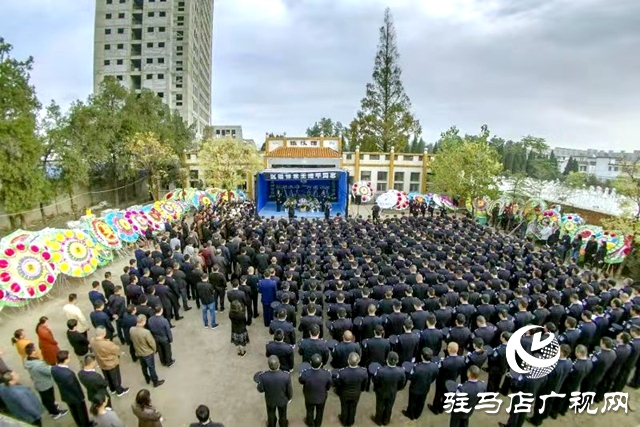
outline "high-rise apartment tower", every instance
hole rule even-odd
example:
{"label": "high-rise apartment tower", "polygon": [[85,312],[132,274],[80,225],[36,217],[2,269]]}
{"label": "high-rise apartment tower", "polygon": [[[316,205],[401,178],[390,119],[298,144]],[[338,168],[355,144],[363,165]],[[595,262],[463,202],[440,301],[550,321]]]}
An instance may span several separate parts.
{"label": "high-rise apartment tower", "polygon": [[205,126],[210,125],[212,54],[213,0],[96,0],[94,47],[94,93],[105,76],[114,76],[125,87],[136,90],[144,88],[152,90],[174,110],[178,110],[185,121],[190,125],[195,123],[197,133],[201,135]]}

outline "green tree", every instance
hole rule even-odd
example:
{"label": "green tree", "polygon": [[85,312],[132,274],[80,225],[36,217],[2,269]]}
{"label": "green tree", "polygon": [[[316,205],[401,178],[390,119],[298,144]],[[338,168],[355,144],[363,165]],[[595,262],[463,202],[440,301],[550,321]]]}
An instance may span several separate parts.
{"label": "green tree", "polygon": [[30,84],[30,73],[34,59],[30,57],[22,61],[11,57],[12,46],[0,37],[0,165],[0,202],[9,214],[12,227],[25,226],[25,217],[21,212],[29,209],[45,198],[46,182],[43,168],[41,167],[42,145],[36,133],[37,115],[40,105],[36,97],[34,88]]}
{"label": "green tree", "polygon": [[423,138],[416,135],[415,134],[407,150],[410,153],[424,153],[424,152],[427,148],[426,144]]}
{"label": "green tree", "polygon": [[341,122],[333,122],[333,120],[329,118],[323,117],[318,121],[313,124],[310,128],[307,128],[306,133],[308,137],[340,137],[344,132],[344,127]]}
{"label": "green tree", "polygon": [[373,82],[366,85],[366,94],[361,103],[361,108],[358,112],[350,127],[351,144],[360,145],[363,151],[390,151],[391,147],[395,147],[396,152],[403,152],[413,135],[420,135],[421,131],[420,125],[411,112],[411,104],[402,84],[398,49],[396,43],[396,33],[390,9],[386,8],[384,18],[384,24],[380,29],[380,38],[373,71]]}
{"label": "green tree", "polygon": [[132,164],[131,166],[133,170],[143,170],[148,174],[150,191],[156,201],[160,198],[159,192],[162,178],[166,177],[171,165],[178,161],[178,157],[170,143],[166,140],[160,140],[157,135],[152,132],[145,132],[143,133],[137,133],[127,141],[127,148]]}
{"label": "green tree", "polygon": [[485,129],[478,135],[471,135],[460,138],[458,130],[454,127],[441,135],[441,147],[431,165],[433,173],[431,184],[436,191],[453,196],[457,196],[464,200],[471,200],[484,196],[495,197],[497,193],[496,181],[502,170],[502,165],[499,159],[495,148],[487,142],[488,133]]}
{"label": "green tree", "polygon": [[207,185],[231,190],[235,189],[246,181],[248,173],[251,177],[255,173],[262,169],[263,165],[262,159],[254,144],[248,143],[241,140],[229,138],[207,140],[203,142],[198,153],[198,159],[204,173],[204,180]]}
{"label": "green tree", "polygon": [[571,189],[579,189],[584,187],[587,183],[587,174],[583,172],[570,172],[566,177],[564,181],[564,185]]}
{"label": "green tree", "polygon": [[563,175],[567,176],[568,175],[572,172],[579,172],[579,166],[577,160],[576,160],[571,156],[570,156],[564,169],[563,174]]}

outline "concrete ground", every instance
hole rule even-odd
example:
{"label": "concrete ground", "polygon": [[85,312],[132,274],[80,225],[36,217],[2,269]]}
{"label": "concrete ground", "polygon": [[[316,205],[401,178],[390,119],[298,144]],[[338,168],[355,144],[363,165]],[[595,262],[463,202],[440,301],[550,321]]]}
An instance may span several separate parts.
{"label": "concrete ground", "polygon": [[[260,318],[249,329],[251,341],[245,358],[239,358],[230,342],[230,324],[227,311],[218,315],[219,326],[216,330],[204,329],[200,311],[194,309],[185,314],[185,319],[178,321],[174,333],[173,353],[177,362],[172,368],[158,367],[159,378],[166,380],[165,384],[157,389],[151,388],[153,403],[164,415],[164,427],[180,427],[196,421],[194,411],[198,404],[207,404],[211,410],[213,420],[222,423],[227,427],[265,426],[266,414],[263,396],[258,392],[252,378],[255,372],[266,369],[265,346],[270,337]],[[7,364],[19,373],[24,384],[32,386],[28,375],[19,364],[19,357],[9,342],[15,328],[24,328],[28,337],[37,342],[34,330],[39,316],[49,317],[53,333],[62,349],[72,350],[66,339],[66,320],[62,309],[68,293],[75,292],[80,295],[80,305],[87,317],[91,310],[87,295],[92,280],[101,280],[105,269],[101,269],[87,279],[74,281],[54,291],[52,297],[35,303],[32,307],[18,311],[6,309],[0,314],[3,357]],[[146,387],[139,365],[132,362],[128,354],[128,348],[123,346],[121,367],[124,385],[131,388],[130,393],[120,398],[114,397],[114,408],[128,427],[137,425],[130,408],[139,389]],[[543,425],[551,427],[569,426],[600,427],[605,423],[619,427],[640,427],[640,412],[570,415],[555,421],[550,419]],[[391,422],[391,426],[444,426],[449,424],[449,415],[434,416],[426,409],[419,421],[408,421],[400,412],[407,405],[407,390],[398,393]],[[304,400],[301,387],[293,374],[294,397],[289,407],[289,420],[292,427],[304,426]],[[356,421],[356,426],[374,426],[370,419],[375,407],[375,396],[372,392],[362,394]],[[471,426],[494,426],[507,420],[506,408],[510,405],[505,398],[500,413],[495,415],[476,412],[472,417]],[[339,399],[332,391],[326,406],[323,426],[330,427],[338,426]],[[70,414],[55,422],[45,414],[44,426],[70,427],[74,425]],[[121,259],[108,267],[117,279],[126,260]],[[630,406],[640,409],[640,392],[630,390]],[[79,369],[78,360],[72,359],[72,367]],[[433,386],[427,402],[433,399]]]}

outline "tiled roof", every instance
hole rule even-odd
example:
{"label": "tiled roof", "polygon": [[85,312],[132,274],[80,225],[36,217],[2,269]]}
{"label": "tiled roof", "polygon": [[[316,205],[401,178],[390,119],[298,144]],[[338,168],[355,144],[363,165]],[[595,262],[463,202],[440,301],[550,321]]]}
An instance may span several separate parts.
{"label": "tiled roof", "polygon": [[267,157],[286,158],[340,158],[340,155],[334,150],[329,148],[301,147],[279,147],[266,154]]}

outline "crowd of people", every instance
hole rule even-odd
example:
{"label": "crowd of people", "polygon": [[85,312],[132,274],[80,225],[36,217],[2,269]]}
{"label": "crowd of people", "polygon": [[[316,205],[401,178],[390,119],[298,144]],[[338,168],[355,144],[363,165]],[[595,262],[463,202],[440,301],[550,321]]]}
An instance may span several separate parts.
{"label": "crowd of people", "polygon": [[[640,387],[640,287],[627,279],[620,285],[605,274],[579,268],[576,257],[560,258],[555,250],[534,245],[457,215],[392,217],[326,219],[258,218],[251,202],[207,207],[141,242],[118,280],[107,271],[102,282],[93,282],[89,297],[94,308],[87,319],[78,306],[78,295],[70,294],[64,309],[72,353],[60,349],[44,316],[37,324],[38,349],[22,329],[15,331],[13,341],[40,397],[22,385],[16,373],[1,363],[0,394],[6,412],[33,425],[41,425],[43,406],[54,419],[70,412],[78,426],[123,426],[111,404],[111,397],[128,394],[120,373],[121,345],[127,346],[132,360],[139,363],[145,381],[154,387],[163,386],[156,370],[156,353],[162,366],[171,367],[176,363],[172,353],[173,327],[194,306],[201,311],[204,328],[218,328],[217,319],[229,304],[230,342],[236,346],[238,358],[246,356],[250,327],[259,316],[274,338],[266,344],[267,370],[255,374],[257,390],[265,395],[268,427],[288,426],[287,408],[293,397],[292,376],[302,384],[308,426],[321,426],[327,397],[333,388],[340,398],[340,423],[345,426],[354,425],[361,394],[373,389],[376,400],[374,424],[389,425],[398,391],[408,387],[408,405],[400,413],[412,421],[423,416],[425,404],[434,417],[445,412],[445,392],[467,393],[469,408],[479,401],[478,393],[523,391],[537,395],[592,390],[599,402],[607,392]],[[533,324],[557,336],[561,346],[560,361],[548,377],[511,376],[506,360],[506,344],[514,331]],[[527,419],[524,413],[511,413],[503,426],[522,426],[526,420],[538,426],[548,417],[562,417],[569,409],[568,400],[558,400]],[[149,389],[138,390],[132,410],[142,426],[162,426],[162,415],[152,404]],[[196,410],[197,426],[221,426],[210,420],[209,408],[201,404]],[[450,426],[467,426],[474,410],[450,414]],[[78,358],[83,369],[77,374],[69,368],[71,357]],[[522,339],[523,348],[531,349],[533,330]],[[55,401],[54,384],[68,409],[62,409]],[[433,385],[436,391],[431,403],[425,402]],[[480,379],[483,370],[489,374],[486,382]],[[302,358],[296,366],[295,352]]]}

